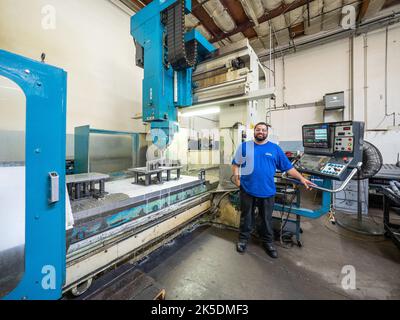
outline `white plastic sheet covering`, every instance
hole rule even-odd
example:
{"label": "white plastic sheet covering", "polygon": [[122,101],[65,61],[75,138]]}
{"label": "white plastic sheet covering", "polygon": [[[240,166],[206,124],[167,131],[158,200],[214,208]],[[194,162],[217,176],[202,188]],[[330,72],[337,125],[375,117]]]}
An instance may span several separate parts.
{"label": "white plastic sheet covering", "polygon": [[251,9],[253,10],[257,17],[258,18],[259,18],[264,14],[265,10],[265,9],[262,3],[262,0],[241,0],[243,7],[248,17],[251,17]]}
{"label": "white plastic sheet covering", "polygon": [[276,8],[281,5],[282,1],[280,0],[262,0],[262,3],[267,10],[272,10]]}
{"label": "white plastic sheet covering", "polygon": [[315,0],[311,3],[310,8],[310,25],[308,25],[308,11],[306,10],[304,11],[305,29],[305,34],[307,35],[311,35],[320,32],[322,29],[322,17],[321,15],[324,3],[323,0]]}
{"label": "white plastic sheet covering", "polygon": [[203,5],[205,6],[204,7],[207,12],[214,21],[217,26],[223,31],[225,32],[229,32],[235,29],[236,25],[232,18],[224,7],[219,0],[212,0]]}
{"label": "white plastic sheet covering", "polygon": [[254,28],[259,36],[264,37],[268,36],[269,35],[269,31],[270,25],[269,27],[269,22],[265,22],[261,24],[258,24],[260,25],[254,27]]}
{"label": "white plastic sheet covering", "polygon": [[10,249],[24,245],[25,241],[25,166],[15,167],[4,167],[0,166],[0,235],[0,252],[5,250]]}

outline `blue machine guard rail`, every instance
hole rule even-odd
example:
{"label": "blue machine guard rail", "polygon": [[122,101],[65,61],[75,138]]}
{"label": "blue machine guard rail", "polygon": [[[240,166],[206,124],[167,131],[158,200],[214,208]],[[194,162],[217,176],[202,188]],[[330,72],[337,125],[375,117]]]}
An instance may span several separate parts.
{"label": "blue machine guard rail", "polygon": [[[321,207],[317,210],[313,210],[302,208],[290,208],[290,213],[296,214],[302,216],[314,219],[316,219],[324,215],[330,211],[331,197],[331,193],[335,193],[339,192],[343,190],[358,171],[361,167],[362,163],[361,162],[357,164],[357,167],[352,170],[346,179],[338,189],[332,189],[332,181],[324,178],[322,188],[316,185],[312,188],[323,191]],[[283,173],[282,178],[293,183],[297,184],[301,184],[301,182],[295,179],[289,178]],[[275,210],[284,211],[289,211],[289,209],[284,206],[280,204],[275,204]]]}
{"label": "blue machine guard rail", "polygon": [[[316,210],[314,210],[303,208],[298,208],[294,207],[290,208],[288,205],[284,206],[281,204],[275,204],[274,209],[278,211],[283,211],[292,213],[297,215],[302,216],[309,218],[316,219],[328,213],[330,209],[331,201],[331,194],[328,192],[323,192],[322,197],[322,202],[320,208]],[[322,187],[327,188],[331,188],[332,184],[331,180],[324,179]],[[288,180],[297,184],[301,183],[299,181],[292,179]]]}

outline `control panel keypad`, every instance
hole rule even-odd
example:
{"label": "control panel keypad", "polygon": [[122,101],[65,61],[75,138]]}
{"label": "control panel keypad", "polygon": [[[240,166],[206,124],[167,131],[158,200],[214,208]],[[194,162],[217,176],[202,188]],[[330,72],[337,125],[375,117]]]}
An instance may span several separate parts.
{"label": "control panel keypad", "polygon": [[322,168],[321,173],[334,176],[339,176],[343,171],[346,167],[346,165],[342,164],[332,163],[328,163],[325,165],[326,166]]}

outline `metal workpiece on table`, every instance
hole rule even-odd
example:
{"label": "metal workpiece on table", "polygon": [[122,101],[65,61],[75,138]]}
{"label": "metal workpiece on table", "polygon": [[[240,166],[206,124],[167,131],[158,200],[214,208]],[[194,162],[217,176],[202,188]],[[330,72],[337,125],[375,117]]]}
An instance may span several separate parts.
{"label": "metal workpiece on table", "polygon": [[170,181],[171,179],[171,173],[174,171],[176,171],[176,179],[179,180],[181,175],[181,171],[183,167],[181,166],[163,166],[159,168],[163,169],[167,174],[167,181]]}
{"label": "metal workpiece on table", "polygon": [[[68,192],[71,200],[75,201],[84,198],[94,197],[95,198],[102,198],[106,194],[105,189],[105,181],[111,177],[107,174],[95,173],[88,173],[86,174],[79,174],[66,176],[66,180]],[[99,185],[98,189],[96,189],[96,185]]]}
{"label": "metal workpiece on table", "polygon": [[106,174],[98,173],[86,173],[82,174],[68,175],[66,177],[66,184],[73,183],[88,182],[95,181],[106,180],[110,178],[110,176]]}
{"label": "metal workpiece on table", "polygon": [[72,184],[68,184],[67,187],[68,194],[71,196],[73,192],[73,188]]}
{"label": "metal workpiece on table", "polygon": [[90,183],[90,189],[93,190],[95,189],[95,183],[96,182],[92,181]]}
{"label": "metal workpiece on table", "polygon": [[159,169],[160,167],[160,160],[150,160],[152,161],[147,161],[146,164],[146,170],[149,171],[154,171]]}
{"label": "metal workpiece on table", "polygon": [[160,168],[155,170],[148,170],[146,166],[141,168],[132,168],[127,170],[132,173],[134,177],[134,184],[140,184],[140,177],[144,176],[144,183],[147,187],[148,186],[152,183],[152,178],[155,174],[157,177],[157,183],[159,184],[163,183],[162,174],[164,170]]}
{"label": "metal workpiece on table", "polygon": [[90,195],[90,183],[88,182],[84,182],[83,185],[84,196],[86,197]]}
{"label": "metal workpiece on table", "polygon": [[99,182],[100,184],[100,193],[101,195],[105,193],[105,182],[104,180],[100,180]]}
{"label": "metal workpiece on table", "polygon": [[[72,198],[77,200],[81,198],[81,183],[76,183],[75,186],[75,196],[76,197]],[[74,190],[74,186],[72,183],[72,187]]]}
{"label": "metal workpiece on table", "polygon": [[206,171],[205,169],[201,169],[198,176],[199,178],[199,180],[204,181],[206,180]]}
{"label": "metal workpiece on table", "polygon": [[134,177],[134,184],[141,184],[140,177],[144,177],[144,185],[148,186],[153,183],[152,177],[155,176],[157,177],[157,183],[161,185],[164,181],[163,173],[166,173],[165,181],[172,181],[172,173],[176,171],[176,180],[179,180],[181,176],[181,171],[183,167],[179,160],[172,160],[159,159],[150,161],[146,162],[146,167],[132,168],[127,170],[132,173]]}

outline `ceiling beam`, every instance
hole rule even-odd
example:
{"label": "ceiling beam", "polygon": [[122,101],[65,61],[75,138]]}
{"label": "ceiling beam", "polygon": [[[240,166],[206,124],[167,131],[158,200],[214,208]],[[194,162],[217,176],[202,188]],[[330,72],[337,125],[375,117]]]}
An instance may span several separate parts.
{"label": "ceiling beam", "polygon": [[365,16],[368,10],[370,4],[370,0],[363,0],[361,6],[359,13],[358,12],[357,23],[359,24]]}
{"label": "ceiling beam", "polygon": [[[224,32],[216,25],[214,21],[209,15],[202,5],[210,0],[202,0],[200,1],[196,0],[192,0],[192,15],[196,17],[200,22],[205,29],[210,33],[213,38],[220,37]],[[153,0],[127,0],[132,2],[136,5],[142,8],[151,3]]]}
{"label": "ceiling beam", "polygon": [[221,35],[225,33],[216,25],[214,21],[203,7],[201,3],[200,3],[196,0],[192,0],[192,14],[200,21],[203,26],[213,37],[214,38],[221,37]]}
{"label": "ceiling beam", "polygon": [[310,3],[314,1],[315,0],[297,0],[293,2],[288,4],[289,3],[282,2],[280,6],[268,12],[259,19],[258,22],[261,23],[268,21],[281,15],[292,11]]}
{"label": "ceiling beam", "polygon": [[132,2],[136,5],[141,8],[141,9],[145,7],[148,3],[147,3],[143,0],[127,0]]}
{"label": "ceiling beam", "polygon": [[385,4],[383,5],[382,9],[386,9],[392,6],[398,5],[400,4],[400,0],[386,0]]}
{"label": "ceiling beam", "polygon": [[125,0],[128,2],[134,3],[133,4],[141,9],[145,7],[144,3],[140,1],[134,0]]}
{"label": "ceiling beam", "polygon": [[[271,20],[281,15],[292,11],[305,5],[309,2],[313,2],[315,0],[296,0],[289,4],[282,2],[281,5],[274,9],[269,11],[258,19],[258,23],[260,24],[267,21]],[[230,32],[223,34],[219,37],[212,39],[212,42],[215,42],[231,36],[239,32],[243,32],[246,30],[255,26],[254,22],[248,20],[247,22],[243,23]]]}
{"label": "ceiling beam", "polygon": [[301,36],[305,34],[305,23],[304,21],[292,26],[289,26],[289,33],[291,38],[293,39],[299,36]]}
{"label": "ceiling beam", "polygon": [[144,5],[134,0],[117,0],[115,1],[119,1],[128,8],[134,12],[138,12],[140,10],[144,7]]}
{"label": "ceiling beam", "polygon": [[[233,0],[220,0],[220,1],[225,8],[236,24],[237,25],[241,25],[246,23],[250,21],[240,1],[236,0],[232,1]],[[258,36],[257,32],[255,31],[253,27],[251,27],[244,30],[243,33],[247,38],[253,38]]]}

